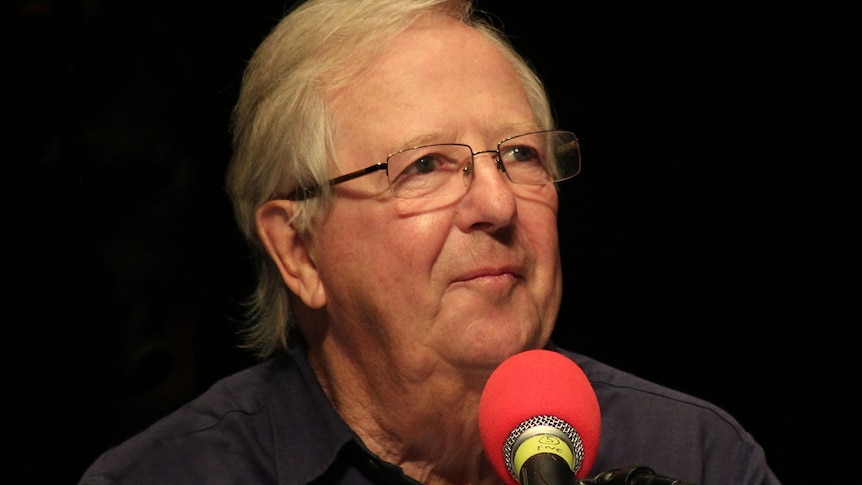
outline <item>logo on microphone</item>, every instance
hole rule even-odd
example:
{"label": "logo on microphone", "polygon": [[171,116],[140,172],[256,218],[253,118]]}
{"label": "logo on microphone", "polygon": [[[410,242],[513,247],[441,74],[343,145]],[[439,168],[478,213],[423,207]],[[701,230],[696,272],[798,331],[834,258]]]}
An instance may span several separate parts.
{"label": "logo on microphone", "polygon": [[553,445],[558,446],[561,444],[561,440],[555,436],[549,435],[544,435],[537,441],[543,445]]}
{"label": "logo on microphone", "polygon": [[551,435],[541,435],[536,441],[536,452],[549,452],[561,455],[565,453],[564,444],[562,440],[555,436]]}

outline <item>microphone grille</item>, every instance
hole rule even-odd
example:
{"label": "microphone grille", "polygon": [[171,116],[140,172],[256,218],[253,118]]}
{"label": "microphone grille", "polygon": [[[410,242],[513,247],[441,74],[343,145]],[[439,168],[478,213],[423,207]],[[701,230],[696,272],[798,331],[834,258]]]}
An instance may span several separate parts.
{"label": "microphone grille", "polygon": [[574,428],[565,421],[555,416],[549,415],[539,415],[526,420],[521,423],[510,433],[503,446],[504,462],[511,476],[517,480],[518,478],[515,472],[514,459],[515,452],[520,439],[525,432],[532,429],[547,429],[552,428],[556,435],[567,440],[574,457],[573,469],[577,471],[583,462],[585,454],[584,447],[581,437]]}

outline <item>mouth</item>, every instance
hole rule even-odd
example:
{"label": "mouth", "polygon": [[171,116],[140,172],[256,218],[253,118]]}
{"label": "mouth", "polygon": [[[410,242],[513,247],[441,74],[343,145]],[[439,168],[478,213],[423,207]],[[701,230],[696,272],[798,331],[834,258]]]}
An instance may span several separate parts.
{"label": "mouth", "polygon": [[518,280],[522,278],[520,270],[515,267],[505,266],[507,267],[494,267],[478,268],[462,274],[455,278],[453,283],[486,283],[491,284],[498,283],[510,283]]}

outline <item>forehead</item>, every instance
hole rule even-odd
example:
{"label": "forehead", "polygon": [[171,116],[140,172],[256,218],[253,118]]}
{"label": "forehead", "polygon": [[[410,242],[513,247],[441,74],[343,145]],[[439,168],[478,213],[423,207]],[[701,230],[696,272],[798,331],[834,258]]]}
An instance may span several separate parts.
{"label": "forehead", "polygon": [[337,147],[354,146],[359,138],[366,149],[376,149],[378,157],[415,144],[458,141],[478,143],[490,140],[497,141],[535,124],[527,97],[517,76],[509,62],[488,39],[470,27],[449,18],[428,16],[397,36],[379,55],[368,61],[351,83],[332,94],[330,106],[336,128],[336,143]]}

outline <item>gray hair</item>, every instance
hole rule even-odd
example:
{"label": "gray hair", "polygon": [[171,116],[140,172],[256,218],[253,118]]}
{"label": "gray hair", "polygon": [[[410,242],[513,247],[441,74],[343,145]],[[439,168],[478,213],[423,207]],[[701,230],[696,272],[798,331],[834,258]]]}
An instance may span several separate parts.
{"label": "gray hair", "polygon": [[255,51],[245,71],[239,96],[231,121],[234,153],[227,172],[227,188],[240,229],[252,247],[257,266],[257,287],[248,300],[242,346],[263,359],[287,347],[288,333],[295,324],[291,309],[292,297],[275,264],[263,249],[256,232],[255,214],[259,206],[279,194],[285,194],[297,188],[321,185],[324,189],[320,196],[299,202],[291,218],[292,226],[310,243],[316,223],[327,214],[333,200],[327,181],[337,169],[330,112],[327,103],[327,94],[342,87],[381,52],[390,40],[406,29],[420,17],[432,13],[445,15],[472,26],[490,40],[510,62],[524,87],[539,128],[550,129],[554,123],[543,84],[498,28],[474,8],[471,0],[308,0],[297,6],[277,24]]}

